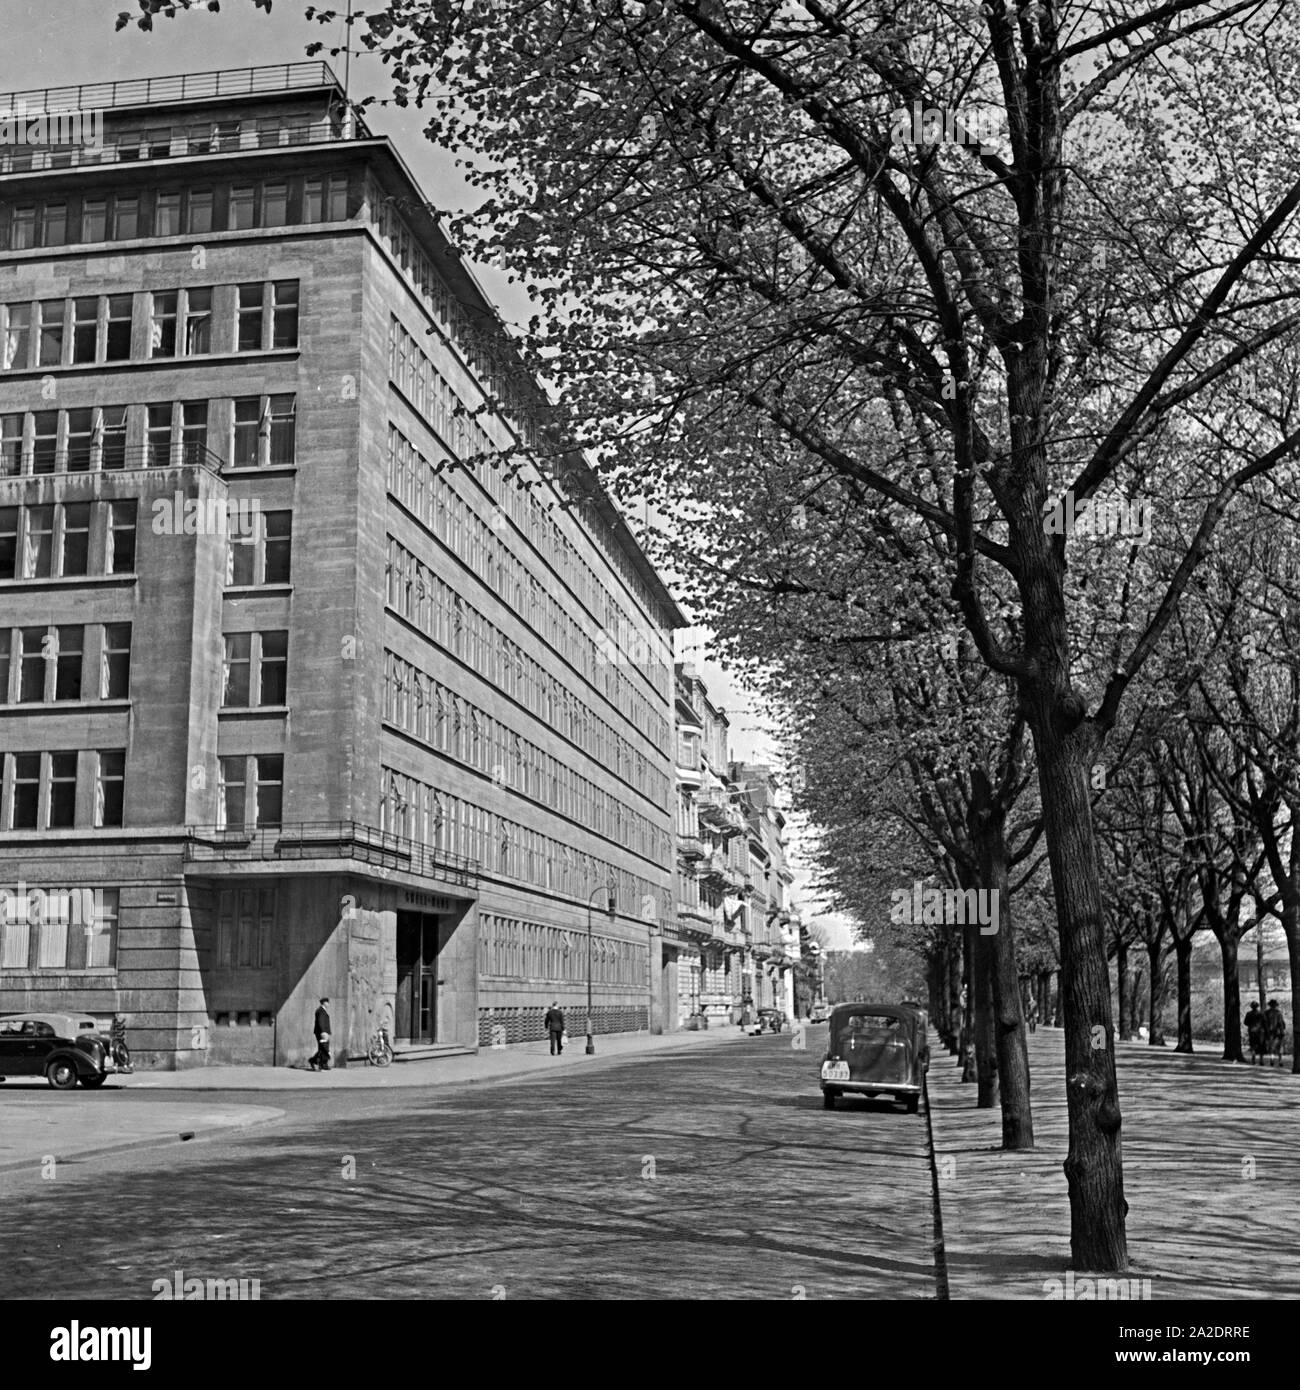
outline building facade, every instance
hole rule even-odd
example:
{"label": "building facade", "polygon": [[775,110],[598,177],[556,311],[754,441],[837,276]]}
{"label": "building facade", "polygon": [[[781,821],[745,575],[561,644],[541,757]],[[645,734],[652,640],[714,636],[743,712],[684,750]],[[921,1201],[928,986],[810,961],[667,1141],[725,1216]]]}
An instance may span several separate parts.
{"label": "building facade", "polygon": [[[591,974],[596,1033],[676,1024],[672,629],[683,617],[586,462],[552,448],[543,431],[545,402],[392,144],[352,117],[327,66],[307,63],[20,95],[29,110],[103,109],[103,148],[9,148],[0,153],[0,901],[0,1012],[34,1007],[127,1016],[133,1052],[147,1065],[178,1067],[224,1062],[295,1063],[312,1051],[311,1011],[329,996],[337,1057],[359,1056],[380,1021],[406,1046],[471,1048],[541,1038],[544,1008],[558,998],[580,1032]],[[93,901],[86,924],[51,904]]]}

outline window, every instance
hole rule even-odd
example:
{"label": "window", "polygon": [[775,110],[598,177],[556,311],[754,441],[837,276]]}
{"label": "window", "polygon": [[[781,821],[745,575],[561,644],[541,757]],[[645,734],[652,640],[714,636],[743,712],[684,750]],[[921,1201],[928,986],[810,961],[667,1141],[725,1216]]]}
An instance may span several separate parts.
{"label": "window", "polygon": [[124,780],[125,750],[99,751],[97,758],[95,818],[95,827],[120,827],[123,823]]}
{"label": "window", "polygon": [[223,707],[248,707],[250,700],[250,681],[252,657],[252,635],[248,633],[226,634],[225,640],[224,679],[222,702]]}
{"label": "window", "polygon": [[238,150],[240,145],[241,122],[237,120],[227,120],[216,124],[213,129],[212,142],[212,152]]}
{"label": "window", "polygon": [[3,346],[3,365],[5,370],[20,370],[28,367],[31,347],[31,306],[26,304],[7,306],[7,320]]}
{"label": "window", "polygon": [[68,471],[89,471],[91,463],[94,411],[90,408],[70,409],[67,414],[67,428],[66,467]]}
{"label": "window", "polygon": [[110,502],[109,528],[107,536],[106,573],[113,574],[132,573],[135,569],[137,503],[135,498]]}
{"label": "window", "polygon": [[233,531],[228,537],[227,566],[227,584],[239,586],[289,583],[292,514],[288,511],[258,512],[253,535],[243,535]]}
{"label": "window", "polygon": [[[95,897],[98,917],[94,931],[85,931],[85,968],[111,968],[115,963],[115,950],[118,930],[120,890],[116,889],[96,890]],[[104,825],[121,824],[120,818],[116,823],[105,819]],[[75,967],[80,964],[75,956],[70,963]]]}
{"label": "window", "polygon": [[255,819],[258,826],[276,826],[281,824],[283,781],[283,755],[256,755]]}
{"label": "window", "polygon": [[117,240],[137,238],[140,234],[139,199],[136,195],[117,195],[114,200],[113,219],[113,238]]}
{"label": "window", "polygon": [[10,249],[16,250],[29,249],[35,247],[36,207],[14,208],[12,215],[10,237]]}
{"label": "window", "polygon": [[82,697],[83,629],[79,624],[56,627],[54,656],[56,669],[54,699],[58,701],[79,701]]}
{"label": "window", "polygon": [[227,537],[227,586],[250,586],[256,584],[257,535],[247,536],[233,530]]}
{"label": "window", "polygon": [[[20,413],[0,416],[0,476],[16,476],[21,472],[24,423],[24,415]],[[1,573],[0,577],[12,577]]]}
{"label": "window", "polygon": [[240,351],[256,351],[263,347],[263,287],[260,283],[238,285],[238,315],[237,346]]}
{"label": "window", "polygon": [[67,503],[61,508],[62,520],[59,573],[63,576],[76,576],[89,574],[90,503]]}
{"label": "window", "polygon": [[208,403],[204,401],[189,401],[181,404],[181,428],[182,462],[189,464],[198,463],[206,453],[207,437]]}
{"label": "window", "polygon": [[188,356],[209,354],[211,350],[211,330],[212,288],[193,288],[186,292],[186,306],[184,324],[184,352]]}
{"label": "window", "polygon": [[179,235],[181,228],[181,196],[179,192],[160,192],[155,196],[154,215],[154,235],[159,237]]}
{"label": "window", "polygon": [[75,751],[67,752],[54,752],[50,753],[50,783],[47,828],[69,828],[75,824],[77,766],[78,755]]}
{"label": "window", "polygon": [[10,828],[14,830],[33,829],[38,828],[41,757],[41,753],[24,753],[13,755],[12,760],[14,769],[12,807]]}
{"label": "window", "polygon": [[153,292],[151,315],[151,357],[170,357],[175,355],[176,339],[177,292]]}
{"label": "window", "polygon": [[241,827],[245,824],[246,760],[243,755],[235,757],[231,756],[219,758],[219,788],[218,805],[219,825],[223,828]]}
{"label": "window", "polygon": [[107,303],[107,318],[105,344],[105,361],[129,360],[131,349],[132,295],[109,296]]}
{"label": "window", "polygon": [[213,191],[209,190],[190,190],[187,196],[187,212],[186,229],[188,233],[210,233],[213,229]]}
{"label": "window", "polygon": [[26,525],[22,575],[23,579],[48,578],[52,576],[54,522],[53,506],[48,504],[25,508]]}
{"label": "window", "polygon": [[296,347],[298,339],[298,295],[299,287],[297,281],[281,281],[272,283],[272,348]]}
{"label": "window", "polygon": [[74,299],[73,304],[72,363],[93,363],[96,359],[98,327],[98,299],[91,297]]}
{"label": "window", "polygon": [[228,225],[231,230],[242,230],[254,228],[255,222],[255,189],[250,186],[236,186],[231,189],[229,200],[229,221]]}
{"label": "window", "polygon": [[266,227],[285,226],[288,219],[288,185],[284,183],[266,183],[262,189],[261,226]]}
{"label": "window", "polygon": [[66,241],[67,223],[67,205],[63,203],[47,204],[42,208],[41,219],[41,245],[45,247],[54,247],[64,245]]}
{"label": "window", "polygon": [[104,629],[100,682],[100,699],[126,699],[129,695],[131,634],[131,623],[119,624],[105,624]]}
{"label": "window", "polygon": [[173,408],[171,403],[148,405],[146,427],[146,466],[151,467],[166,467],[170,461],[170,451]]}
{"label": "window", "polygon": [[256,467],[259,462],[259,433],[261,398],[254,396],[236,399],[234,403],[234,421],[231,461],[233,467]]}
{"label": "window", "polygon": [[34,413],[34,431],[32,461],[32,471],[36,474],[49,474],[55,471],[57,453],[58,411],[40,411]]}
{"label": "window", "polygon": [[290,578],[290,561],[292,513],[287,511],[262,512],[265,541],[265,584],[288,583]]}
{"label": "window", "polygon": [[16,576],[18,557],[18,533],[20,513],[17,507],[0,508],[0,580],[13,580]]}
{"label": "window", "polygon": [[127,414],[125,406],[106,406],[101,408],[99,418],[99,439],[101,468],[111,470],[121,470],[125,467],[126,449]]}
{"label": "window", "polygon": [[38,303],[40,318],[38,365],[60,365],[63,359],[64,325],[64,300],[49,300]]}
{"label": "window", "polygon": [[262,706],[284,706],[287,702],[287,630],[263,631],[260,635],[260,679],[259,702]]}
{"label": "window", "polygon": [[303,222],[311,223],[344,220],[347,214],[347,176],[340,174],[305,180],[304,188]]}
{"label": "window", "polygon": [[0,704],[11,704],[11,695],[10,691],[12,667],[11,632],[7,626],[0,628]]}
{"label": "window", "polygon": [[268,399],[269,433],[269,460],[272,465],[290,465],[295,462],[296,398],[293,394],[272,395]]}
{"label": "window", "polygon": [[107,200],[103,198],[85,198],[82,204],[81,242],[99,242],[107,239]]}
{"label": "window", "polygon": [[276,892],[275,887],[223,889],[217,899],[215,943],[215,957],[217,966],[228,968],[259,968],[272,966],[275,936]]}
{"label": "window", "polygon": [[20,648],[18,701],[24,703],[39,703],[45,701],[47,657],[51,646],[47,627],[23,628],[19,634]]}

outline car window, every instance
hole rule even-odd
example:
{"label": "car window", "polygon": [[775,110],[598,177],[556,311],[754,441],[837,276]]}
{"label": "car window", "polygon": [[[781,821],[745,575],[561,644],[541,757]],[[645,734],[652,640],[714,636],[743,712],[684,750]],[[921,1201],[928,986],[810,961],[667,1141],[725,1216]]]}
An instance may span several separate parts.
{"label": "car window", "polygon": [[35,1036],[45,1038],[51,1038],[55,1036],[55,1030],[50,1024],[39,1021],[35,1021],[30,1024],[30,1031]]}
{"label": "car window", "polygon": [[901,1021],[897,1017],[882,1015],[853,1015],[848,1019],[847,1030],[853,1032],[870,1032],[882,1030],[896,1029]]}

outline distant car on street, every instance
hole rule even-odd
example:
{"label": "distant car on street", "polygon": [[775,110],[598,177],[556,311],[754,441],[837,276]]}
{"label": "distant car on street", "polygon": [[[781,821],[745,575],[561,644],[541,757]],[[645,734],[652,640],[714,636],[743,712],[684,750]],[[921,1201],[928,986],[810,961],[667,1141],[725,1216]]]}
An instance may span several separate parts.
{"label": "distant car on street", "polygon": [[812,1006],[810,1017],[810,1022],[816,1023],[820,1023],[828,1021],[831,1013],[831,1009],[830,1005],[823,1002],[818,1002]]}
{"label": "distant car on street", "polygon": [[776,1008],[766,1007],[758,1010],[755,1020],[747,1030],[750,1036],[757,1036],[765,1032],[781,1033],[786,1025],[786,1015]]}
{"label": "distant car on street", "polygon": [[820,1081],[825,1109],[833,1109],[840,1095],[884,1096],[904,1101],[909,1113],[917,1113],[929,1060],[928,1044],[920,1013],[914,1006],[856,1002],[838,1006],[831,1012],[827,1050],[821,1066]]}
{"label": "distant car on street", "polygon": [[99,1031],[95,1020],[73,1015],[27,1013],[0,1016],[0,1080],[22,1077],[44,1076],[51,1087],[62,1090],[74,1089],[77,1084],[93,1089],[103,1085],[112,1073],[128,1074],[133,1071],[129,1064],[122,1066],[115,1062],[111,1037]]}

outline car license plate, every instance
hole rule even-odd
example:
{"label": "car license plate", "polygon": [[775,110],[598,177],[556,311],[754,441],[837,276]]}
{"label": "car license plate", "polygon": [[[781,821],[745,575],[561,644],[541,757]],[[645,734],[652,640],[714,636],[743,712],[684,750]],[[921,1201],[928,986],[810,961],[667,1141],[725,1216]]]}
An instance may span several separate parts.
{"label": "car license plate", "polygon": [[849,1077],[849,1067],[847,1062],[842,1061],[824,1062],[822,1069],[822,1079],[832,1081],[847,1081]]}

